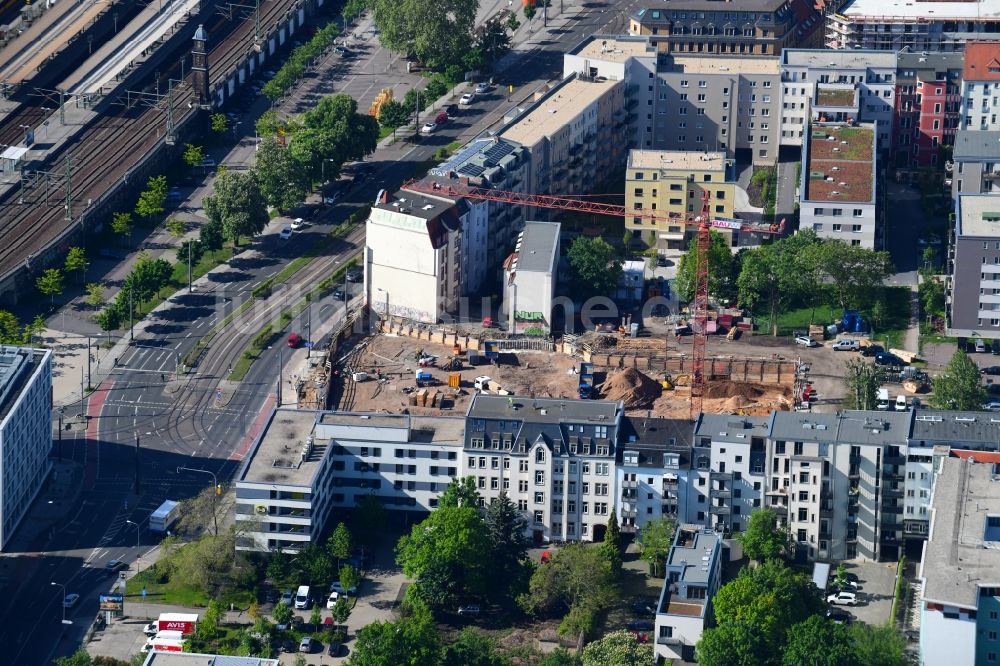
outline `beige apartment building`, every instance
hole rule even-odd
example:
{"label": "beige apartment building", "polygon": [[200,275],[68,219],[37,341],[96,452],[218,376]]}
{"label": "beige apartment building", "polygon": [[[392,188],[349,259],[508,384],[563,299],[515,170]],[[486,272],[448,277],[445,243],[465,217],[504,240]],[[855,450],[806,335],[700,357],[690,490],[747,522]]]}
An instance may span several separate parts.
{"label": "beige apartment building", "polygon": [[[687,238],[693,235],[695,228],[684,223],[687,219],[697,217],[701,213],[703,193],[708,193],[711,215],[716,218],[734,219],[734,205],[736,186],[733,160],[727,158],[723,152],[633,150],[629,152],[626,175],[626,209],[653,211],[659,216],[654,219],[637,216],[626,217],[626,228],[650,247],[684,250]],[[720,228],[732,245],[731,232]]]}

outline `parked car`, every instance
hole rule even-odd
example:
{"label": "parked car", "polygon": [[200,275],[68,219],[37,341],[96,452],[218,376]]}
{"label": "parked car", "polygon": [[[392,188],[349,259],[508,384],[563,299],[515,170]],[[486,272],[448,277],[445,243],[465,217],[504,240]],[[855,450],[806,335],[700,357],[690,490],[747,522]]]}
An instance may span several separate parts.
{"label": "parked car", "polygon": [[294,653],[296,650],[296,644],[291,639],[286,639],[281,642],[280,647],[280,652],[290,653]]}
{"label": "parked car", "polygon": [[299,334],[295,333],[291,333],[287,339],[287,343],[288,347],[293,348],[299,348],[303,342],[303,338]]}
{"label": "parked car", "polygon": [[465,605],[458,607],[457,614],[461,616],[478,617],[480,614],[481,610],[479,605],[473,605]]}
{"label": "parked car", "polygon": [[895,411],[901,412],[907,410],[907,401],[905,395],[898,395],[895,401],[894,405]]}
{"label": "parked car", "polygon": [[344,290],[339,288],[334,290],[332,294],[335,299],[341,301],[346,301],[346,295]]}
{"label": "parked car", "polygon": [[847,591],[839,591],[836,593],[832,594],[827,597],[827,602],[833,605],[847,605],[852,606],[857,605],[858,601],[857,596],[855,593]]}
{"label": "parked car", "polygon": [[293,231],[292,227],[289,225],[285,225],[279,233],[279,237],[284,240],[290,239],[292,235]]}
{"label": "parked car", "polygon": [[353,586],[345,590],[339,581],[336,581],[330,584],[330,592],[334,593],[333,592],[342,594],[346,592],[348,595],[355,596],[357,595],[357,587]]}
{"label": "parked car", "polygon": [[437,124],[434,122],[427,122],[421,127],[420,132],[422,134],[430,134],[434,132],[437,128]]}
{"label": "parked car", "polygon": [[294,608],[297,609],[308,609],[311,603],[310,592],[310,587],[306,585],[300,585],[295,595]]}
{"label": "parked car", "polygon": [[872,357],[876,355],[885,351],[881,345],[869,345],[862,348],[861,351],[861,355],[865,357]]}
{"label": "parked car", "polygon": [[986,342],[982,339],[977,339],[975,342],[975,352],[979,353],[983,353],[987,351]]}
{"label": "parked car", "polygon": [[334,52],[338,55],[343,56],[341,57],[346,57],[350,55],[350,51],[346,48],[342,46],[334,46]]}
{"label": "parked car", "polygon": [[794,340],[797,345],[813,348],[811,347],[818,347],[819,343],[813,339],[807,336],[802,335],[794,337]]}
{"label": "parked car", "polygon": [[880,352],[875,355],[875,362],[877,365],[896,366],[902,366],[906,364],[900,358],[893,354],[888,352]]}
{"label": "parked car", "polygon": [[991,353],[994,355],[1000,355],[1000,339],[994,339],[991,343]]}
{"label": "parked car", "polygon": [[490,90],[490,84],[487,82],[480,82],[475,85],[474,92],[477,94],[484,94]]}
{"label": "parked car", "polygon": [[850,624],[854,618],[849,613],[841,609],[832,608],[827,610],[826,617],[831,621],[840,624]]}
{"label": "parked car", "polygon": [[632,609],[635,614],[640,616],[655,615],[656,607],[656,600],[640,599],[632,603]]}
{"label": "parked car", "polygon": [[359,269],[350,269],[346,274],[346,281],[351,282],[358,283],[363,281],[363,272]]}
{"label": "parked car", "polygon": [[639,619],[628,622],[627,627],[628,631],[651,631],[655,629],[655,624],[653,621],[644,619]]}
{"label": "parked car", "polygon": [[982,410],[993,412],[1000,412],[1000,402],[993,401],[993,402],[984,403],[982,406]]}
{"label": "parked car", "polygon": [[155,636],[159,630],[158,625],[158,621],[153,621],[143,626],[143,633],[148,636]]}
{"label": "parked car", "polygon": [[459,111],[458,105],[451,104],[444,107],[444,113],[446,113],[449,118],[453,118],[457,116]]}
{"label": "parked car", "polygon": [[326,608],[329,610],[333,609],[337,602],[342,596],[346,598],[346,596],[343,592],[333,591],[329,593],[329,595],[326,604]]}
{"label": "parked car", "polygon": [[306,223],[302,217],[293,219],[290,226],[293,231],[299,230],[305,227]]}
{"label": "parked car", "polygon": [[858,341],[853,339],[840,339],[833,343],[832,348],[835,351],[857,351],[860,349],[860,345]]}
{"label": "parked car", "polygon": [[981,369],[981,373],[985,375],[1000,375],[1000,366],[989,366]]}
{"label": "parked car", "polygon": [[475,99],[475,93],[466,93],[460,98],[459,105],[469,105],[473,103]]}
{"label": "parked car", "polygon": [[306,653],[312,653],[316,644],[313,638],[309,636],[304,636],[301,640],[298,647],[299,652]]}
{"label": "parked car", "polygon": [[291,606],[293,602],[293,592],[290,590],[286,590],[282,592],[281,597],[279,603],[283,603],[289,606]]}

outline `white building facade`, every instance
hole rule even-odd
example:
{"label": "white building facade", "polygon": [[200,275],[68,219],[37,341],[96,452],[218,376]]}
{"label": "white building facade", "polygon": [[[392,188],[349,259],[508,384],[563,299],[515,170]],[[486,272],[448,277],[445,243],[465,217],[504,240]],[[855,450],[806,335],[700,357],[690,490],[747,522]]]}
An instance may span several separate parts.
{"label": "white building facade", "polygon": [[552,326],[553,307],[560,255],[560,223],[528,221],[517,237],[514,250],[504,263],[504,300],[503,307],[509,331],[516,333],[534,334],[550,334]]}

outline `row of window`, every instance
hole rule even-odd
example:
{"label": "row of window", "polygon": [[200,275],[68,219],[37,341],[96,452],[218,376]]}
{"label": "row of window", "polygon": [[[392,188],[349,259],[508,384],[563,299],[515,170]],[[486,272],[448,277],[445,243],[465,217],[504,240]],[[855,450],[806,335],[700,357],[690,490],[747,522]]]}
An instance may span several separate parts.
{"label": "row of window", "polygon": [[[813,213],[816,216],[823,216],[827,214],[827,209],[823,207],[815,207]],[[843,209],[839,208],[829,209],[831,215],[835,217],[843,215]],[[852,214],[853,217],[861,217],[865,214],[863,209],[853,209]]]}
{"label": "row of window", "polygon": [[[383,450],[379,447],[360,447],[359,454],[360,457],[381,457]],[[395,451],[395,458],[401,458],[405,457],[414,458],[419,457],[417,450],[411,449],[406,450],[397,448]],[[441,458],[441,452],[431,449],[429,458],[436,460]],[[457,459],[457,453],[450,451],[446,453],[446,459],[453,461]],[[332,453],[335,455],[347,455],[348,451],[342,447]]]}

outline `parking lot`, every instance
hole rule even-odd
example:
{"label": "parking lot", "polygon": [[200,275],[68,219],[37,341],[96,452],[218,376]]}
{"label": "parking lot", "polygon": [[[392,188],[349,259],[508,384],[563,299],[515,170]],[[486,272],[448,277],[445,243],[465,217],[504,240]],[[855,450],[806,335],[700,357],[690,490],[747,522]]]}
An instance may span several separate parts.
{"label": "parking lot", "polygon": [[[846,562],[845,567],[848,573],[858,575],[858,589],[859,605],[851,607],[840,606],[836,607],[851,614],[856,620],[872,625],[882,625],[890,619],[896,574],[896,562]],[[835,573],[835,567],[831,572],[831,581]]]}

